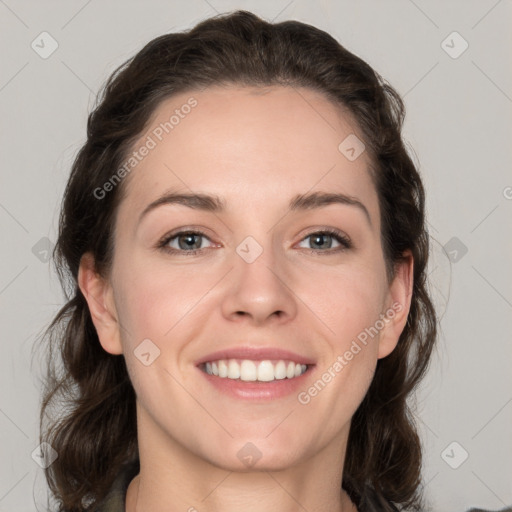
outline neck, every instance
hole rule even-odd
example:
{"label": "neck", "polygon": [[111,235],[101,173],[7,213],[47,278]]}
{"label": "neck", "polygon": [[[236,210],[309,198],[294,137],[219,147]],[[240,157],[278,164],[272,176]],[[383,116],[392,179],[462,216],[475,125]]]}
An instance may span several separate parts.
{"label": "neck", "polygon": [[341,489],[341,484],[348,429],[344,430],[342,437],[310,457],[306,457],[290,467],[278,470],[258,464],[257,470],[253,468],[243,471],[220,467],[191,452],[164,433],[143,421],[138,421],[140,472],[129,485],[126,500],[126,512],[171,512],[176,511],[199,512],[239,512],[241,508],[246,512],[272,512],[276,510],[283,512],[326,512],[358,512],[345,491]]}

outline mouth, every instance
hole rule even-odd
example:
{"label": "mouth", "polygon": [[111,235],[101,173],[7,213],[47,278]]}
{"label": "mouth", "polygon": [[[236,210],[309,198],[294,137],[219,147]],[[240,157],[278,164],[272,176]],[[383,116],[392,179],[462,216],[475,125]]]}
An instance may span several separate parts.
{"label": "mouth", "polygon": [[276,399],[285,398],[296,393],[306,386],[310,379],[309,374],[313,373],[316,363],[314,359],[289,351],[277,348],[241,346],[214,352],[194,362],[196,366],[207,382],[217,392],[239,399],[260,402],[271,402]]}
{"label": "mouth", "polygon": [[269,360],[233,359],[220,359],[213,361],[208,361],[199,365],[200,369],[206,373],[223,379],[227,379],[250,382],[271,382],[275,380],[293,379],[302,376],[312,365],[303,364],[290,360]]}

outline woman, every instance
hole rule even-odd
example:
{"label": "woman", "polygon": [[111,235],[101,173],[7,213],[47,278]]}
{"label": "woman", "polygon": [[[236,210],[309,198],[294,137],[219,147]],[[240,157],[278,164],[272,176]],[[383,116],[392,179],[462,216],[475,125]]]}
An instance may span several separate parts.
{"label": "woman", "polygon": [[[323,31],[296,21],[271,24],[244,10],[206,20],[187,32],[159,36],[113,74],[89,120],[87,140],[74,162],[62,208],[55,260],[64,286],[68,286],[69,300],[50,326],[49,378],[41,413],[41,438],[59,454],[45,472],[61,511],[265,510],[354,511],[421,510],[421,446],[407,400],[425,373],[436,338],[436,316],[426,288],[428,246],[422,181],[400,138],[405,108],[399,96],[376,72]],[[49,414],[50,407],[64,400],[64,412]]]}

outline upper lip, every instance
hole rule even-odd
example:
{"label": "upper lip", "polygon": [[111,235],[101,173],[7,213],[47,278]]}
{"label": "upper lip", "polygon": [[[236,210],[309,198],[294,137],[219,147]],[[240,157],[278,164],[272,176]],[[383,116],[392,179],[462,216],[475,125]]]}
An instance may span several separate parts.
{"label": "upper lip", "polygon": [[241,346],[243,347],[235,347],[217,351],[209,354],[201,358],[196,361],[196,366],[208,362],[217,361],[223,359],[238,359],[261,360],[289,360],[301,364],[310,365],[315,364],[313,359],[290,351],[271,347],[262,347],[258,348]]}

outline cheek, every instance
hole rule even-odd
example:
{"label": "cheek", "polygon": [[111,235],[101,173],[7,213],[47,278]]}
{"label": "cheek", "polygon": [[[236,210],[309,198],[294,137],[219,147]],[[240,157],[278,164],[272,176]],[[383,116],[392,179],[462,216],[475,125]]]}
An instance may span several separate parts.
{"label": "cheek", "polygon": [[315,314],[317,318],[321,319],[330,333],[329,337],[341,350],[350,339],[357,337],[359,333],[375,324],[382,310],[386,289],[384,277],[377,268],[360,265],[352,265],[341,268],[336,271],[330,270],[326,272],[310,272],[308,276],[314,276],[303,282],[301,297]]}
{"label": "cheek", "polygon": [[[182,402],[190,407],[187,395],[181,396],[179,387],[173,388],[173,379],[184,350],[195,337],[202,323],[197,321],[198,301],[208,290],[208,280],[185,271],[159,267],[152,265],[150,270],[145,265],[137,266],[134,261],[130,267],[126,266],[118,275],[116,290],[116,304],[121,325],[121,335],[124,356],[131,381],[137,395],[149,410],[159,411],[159,402],[163,395],[167,395],[169,385],[177,394],[172,396],[176,404]],[[145,362],[143,355],[149,353]]]}
{"label": "cheek", "polygon": [[[385,276],[380,272],[378,266],[353,265],[324,275],[317,273],[314,281],[310,280],[304,283],[301,296],[315,314],[316,323],[325,335],[326,341],[321,360],[318,390],[330,389],[323,394],[323,401],[340,414],[347,411],[354,412],[365,394],[372,380],[377,360],[380,321],[386,288]],[[311,390],[313,394],[317,391]]]}
{"label": "cheek", "polygon": [[328,279],[322,279],[317,275],[316,284],[321,285],[321,290],[310,282],[307,287],[303,287],[303,297],[308,297],[308,305],[322,321],[316,322],[322,332],[326,332],[322,354],[316,378],[296,397],[306,413],[306,422],[310,418],[320,417],[324,418],[322,429],[326,439],[336,435],[341,425],[348,423],[364,398],[373,378],[378,356],[379,332],[373,329],[379,318],[382,306],[381,295],[384,289],[379,274],[361,268],[358,272],[353,266],[348,272],[330,273]]}
{"label": "cheek", "polygon": [[161,341],[168,335],[176,325],[192,311],[200,298],[208,289],[208,282],[187,271],[161,269],[153,266],[150,271],[143,266],[137,268],[134,264],[119,278],[116,290],[119,318],[128,333],[132,344],[147,338]]}

